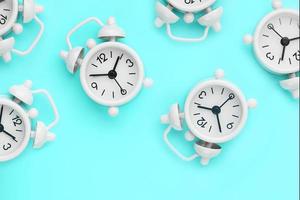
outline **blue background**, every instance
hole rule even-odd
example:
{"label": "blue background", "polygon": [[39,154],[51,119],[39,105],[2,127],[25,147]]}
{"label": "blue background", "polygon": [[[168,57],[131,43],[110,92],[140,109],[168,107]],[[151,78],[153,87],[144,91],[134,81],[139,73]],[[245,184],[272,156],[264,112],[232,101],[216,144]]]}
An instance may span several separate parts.
{"label": "blue background", "polygon": [[[21,83],[28,78],[34,81],[34,88],[47,88],[56,100],[61,116],[60,124],[53,130],[57,135],[57,140],[41,150],[34,150],[30,147],[19,157],[12,161],[0,164],[0,200],[101,199],[123,199],[136,200],[171,199],[175,200],[218,199],[242,200],[265,199],[280,200],[285,199],[294,200],[298,199],[299,175],[299,102],[292,99],[289,93],[279,88],[279,81],[284,78],[266,72],[255,59],[250,46],[243,45],[242,40],[245,33],[253,33],[259,20],[272,10],[270,0],[260,1],[223,0],[217,2],[217,6],[223,6],[225,12],[222,20],[223,31],[218,34],[212,32],[206,42],[193,44],[177,43],[167,38],[163,29],[155,29],[153,22],[155,1],[122,0],[50,1],[38,1],[45,6],[45,12],[40,15],[46,26],[46,32],[38,46],[28,57],[14,57],[13,63],[5,64],[0,62],[0,91],[5,94],[11,85]],[[70,75],[58,55],[61,49],[67,49],[64,37],[73,26],[89,16],[96,16],[105,21],[111,15],[116,17],[119,24],[127,33],[127,37],[122,41],[135,49],[144,61],[147,75],[155,80],[155,87],[144,91],[131,103],[121,108],[120,116],[114,120],[107,116],[106,109],[92,102],[82,91],[78,74],[74,76]],[[178,101],[183,106],[188,92],[200,81],[211,77],[218,66],[225,70],[227,79],[237,84],[248,98],[256,97],[260,104],[256,110],[251,110],[247,125],[238,138],[223,145],[223,153],[211,162],[208,167],[201,167],[198,161],[187,163],[180,160],[167,148],[162,139],[162,133],[166,127],[161,125],[159,119],[161,114],[167,113],[170,105]],[[98,27],[92,23],[74,36],[73,41],[76,45],[84,45],[87,39],[96,35]],[[24,33],[17,39],[19,47],[26,47],[37,30],[33,23],[25,26]],[[186,154],[192,153],[192,145],[185,142],[181,133],[177,133],[170,138]],[[41,111],[40,119],[50,120],[50,110],[41,97],[35,104]],[[194,36],[198,34],[196,26],[187,32],[178,24],[176,31]],[[287,0],[283,2],[286,7],[299,8],[298,0]]]}

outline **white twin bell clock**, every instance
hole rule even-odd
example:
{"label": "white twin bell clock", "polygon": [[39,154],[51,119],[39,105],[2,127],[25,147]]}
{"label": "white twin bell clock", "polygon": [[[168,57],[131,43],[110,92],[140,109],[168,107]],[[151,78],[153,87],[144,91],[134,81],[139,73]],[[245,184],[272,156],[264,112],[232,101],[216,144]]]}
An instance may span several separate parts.
{"label": "white twin bell clock", "polygon": [[[55,135],[49,131],[58,123],[59,117],[58,112],[53,100],[49,93],[45,90],[40,89],[38,90],[31,90],[32,85],[31,81],[27,81],[22,85],[18,85],[14,86],[9,90],[10,96],[0,96],[0,162],[11,160],[15,158],[21,154],[25,149],[28,145],[31,137],[33,140],[33,148],[39,148],[43,147],[46,142],[55,140]],[[38,110],[34,108],[28,110],[28,106],[33,105],[34,95],[41,94],[47,97],[52,108],[54,113],[55,118],[51,124],[47,125],[40,121],[38,121],[35,129],[33,131],[32,125],[33,121],[38,115]]]}
{"label": "white twin bell clock", "polygon": [[[211,28],[217,32],[221,31],[221,25],[220,20],[223,13],[223,8],[212,9],[212,5],[217,1],[215,0],[167,0],[167,5],[157,1],[156,8],[157,16],[155,24],[158,28],[166,25],[167,34],[174,40],[184,42],[200,42],[204,40],[208,37],[209,31]],[[191,25],[195,20],[195,15],[198,14],[202,15],[197,21],[197,23],[205,28],[203,35],[197,38],[189,38],[176,36],[173,32],[171,26],[178,22],[180,18],[177,14],[177,12],[183,13],[184,17],[184,22]]]}
{"label": "white twin bell clock", "polygon": [[[125,37],[125,33],[116,23],[115,19],[111,16],[105,26],[98,18],[91,17],[74,27],[67,36],[67,43],[69,47],[69,52],[63,51],[61,52],[61,56],[64,60],[70,73],[75,73],[80,67],[80,77],[82,86],[85,92],[92,100],[101,105],[109,107],[108,115],[117,116],[119,112],[118,106],[126,104],[135,98],[140,92],[143,86],[148,87],[152,86],[152,80],[145,77],[143,64],[138,54],[130,47],[117,41],[117,39]],[[70,39],[71,35],[84,25],[91,22],[96,22],[101,28],[98,34],[98,38],[105,40],[105,42],[98,44],[93,39],[89,39],[86,46],[91,50],[85,55],[83,47],[79,47],[73,48]]]}
{"label": "white twin bell clock", "polygon": [[[199,84],[191,91],[186,100],[185,105],[184,112],[181,112],[178,103],[171,106],[170,113],[161,117],[161,122],[164,124],[168,124],[169,126],[164,133],[164,140],[171,150],[182,159],[186,161],[191,161],[200,157],[202,165],[207,165],[212,157],[216,157],[221,151],[220,143],[228,142],[236,137],[241,132],[247,121],[249,108],[253,108],[256,107],[256,100],[252,99],[247,101],[241,90],[231,83],[222,79],[224,75],[223,70],[217,70],[215,77],[215,79],[206,81]],[[190,156],[186,156],[181,153],[177,149],[169,140],[168,136],[172,129],[183,132],[184,122],[185,121],[189,129],[185,134],[185,140],[192,142],[197,140],[194,144],[195,154]]]}
{"label": "white twin bell clock", "polygon": [[299,32],[299,10],[286,9],[282,8],[282,2],[279,0],[274,0],[273,5],[274,11],[269,14],[262,19],[256,29],[254,36],[248,35],[244,36],[244,42],[247,44],[253,44],[255,55],[262,65],[270,72],[282,75],[288,75],[288,79],[280,82],[281,87],[291,92],[294,98],[299,98],[299,77],[296,77],[300,67]]}
{"label": "white twin bell clock", "polygon": [[[2,57],[5,63],[11,61],[11,52],[19,55],[24,56],[28,54],[32,51],[39,41],[44,31],[44,25],[42,21],[35,15],[43,11],[43,7],[35,4],[33,0],[24,0],[21,5],[18,0],[0,0],[0,57]],[[11,31],[16,34],[21,34],[23,31],[23,27],[18,21],[19,18],[21,18],[23,23],[28,23],[34,20],[38,24],[40,28],[39,32],[34,40],[28,49],[24,50],[19,50],[15,48],[15,38],[8,35]]]}

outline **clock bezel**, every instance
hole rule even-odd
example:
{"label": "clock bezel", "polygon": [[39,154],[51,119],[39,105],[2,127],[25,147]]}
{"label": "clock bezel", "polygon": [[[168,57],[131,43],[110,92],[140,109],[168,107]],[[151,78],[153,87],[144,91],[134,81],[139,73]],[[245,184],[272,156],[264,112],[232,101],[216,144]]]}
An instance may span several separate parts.
{"label": "clock bezel", "polygon": [[[245,126],[248,116],[248,105],[245,97],[242,93],[240,89],[239,89],[235,86],[227,81],[221,80],[211,80],[204,82],[197,85],[189,94],[185,102],[185,117],[187,125],[191,132],[197,137],[204,141],[212,143],[223,143],[231,140],[237,136]],[[194,96],[198,94],[199,92],[200,91],[209,86],[215,86],[213,85],[218,86],[224,87],[234,92],[239,99],[241,103],[242,115],[239,125],[232,131],[232,133],[224,135],[220,137],[215,137],[215,134],[209,134],[205,132],[199,132],[196,127],[196,126],[192,121],[191,116],[190,107],[193,102],[193,100]]]}
{"label": "clock bezel", "polygon": [[[140,58],[136,52],[131,48],[124,44],[117,42],[106,42],[96,46],[88,52],[83,61],[81,67],[80,76],[81,84],[85,92],[92,100],[101,105],[106,106],[120,106],[126,104],[136,97],[142,89],[144,77],[144,67],[142,62]],[[138,75],[137,79],[138,79],[134,89],[130,94],[123,98],[117,101],[104,100],[96,95],[91,91],[87,82],[86,75],[86,71],[89,63],[93,56],[102,49],[104,49],[105,48],[117,48],[121,50],[126,52],[132,56],[136,63],[136,67],[138,68]]]}
{"label": "clock bezel", "polygon": [[286,74],[295,73],[299,71],[299,67],[294,67],[288,68],[286,67],[282,68],[278,68],[278,65],[276,64],[271,64],[267,62],[264,58],[264,55],[261,54],[260,51],[259,39],[261,35],[260,35],[265,24],[270,20],[279,15],[285,14],[292,15],[296,15],[299,19],[299,12],[295,11],[297,10],[287,9],[280,9],[272,12],[267,15],[261,20],[256,29],[255,32],[253,40],[253,44],[254,50],[255,55],[264,68],[269,71],[278,74]]}
{"label": "clock bezel", "polygon": [[12,28],[15,24],[17,20],[19,10],[18,9],[18,4],[19,6],[18,0],[11,0],[12,2],[12,11],[11,11],[12,13],[10,19],[9,19],[4,27],[5,28],[0,29],[0,37],[8,33]]}
{"label": "clock bezel", "polygon": [[178,0],[168,0],[168,3],[177,9],[184,12],[199,12],[205,9],[206,8],[207,8],[216,2],[216,0],[210,0],[198,7],[196,6],[184,6],[180,3],[179,2]]}
{"label": "clock bezel", "polygon": [[9,99],[2,97],[0,97],[0,104],[3,105],[13,108],[18,114],[20,114],[24,124],[25,130],[24,128],[24,133],[25,135],[21,145],[16,150],[11,153],[7,155],[1,156],[0,154],[0,162],[3,162],[11,160],[15,158],[21,154],[24,151],[28,144],[30,139],[31,133],[31,123],[27,113],[25,111],[21,106]]}

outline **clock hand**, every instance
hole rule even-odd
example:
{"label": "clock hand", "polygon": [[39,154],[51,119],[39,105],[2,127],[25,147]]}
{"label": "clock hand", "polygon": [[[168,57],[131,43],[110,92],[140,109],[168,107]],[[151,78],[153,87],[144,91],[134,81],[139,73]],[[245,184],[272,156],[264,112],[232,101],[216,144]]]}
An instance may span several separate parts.
{"label": "clock hand", "polygon": [[290,41],[299,40],[300,38],[300,37],[295,37],[297,38],[290,39]]}
{"label": "clock hand", "polygon": [[204,109],[212,111],[212,108],[210,108],[202,106],[198,106],[198,108]]}
{"label": "clock hand", "polygon": [[281,60],[283,61],[284,59],[286,47],[284,44],[283,48]]}
{"label": "clock hand", "polygon": [[219,107],[221,108],[230,100],[234,99],[235,97],[235,96],[232,92],[230,95],[229,93],[229,98]]}
{"label": "clock hand", "polygon": [[218,125],[220,133],[222,133],[222,129],[220,121],[219,114],[216,114],[217,119],[218,123]]}
{"label": "clock hand", "polygon": [[267,26],[269,30],[271,30],[275,32],[279,37],[284,38],[280,35],[282,34],[280,34],[275,30],[274,25],[270,23],[271,24],[267,24],[269,25]]}
{"label": "clock hand", "polygon": [[98,77],[105,76],[109,76],[109,74],[92,74],[88,76],[93,77]]}
{"label": "clock hand", "polygon": [[126,95],[127,93],[128,92],[124,89],[122,87],[116,79],[117,78],[114,79],[117,84],[119,87],[122,95]]}
{"label": "clock hand", "polygon": [[1,124],[3,112],[3,105],[1,106],[0,117],[0,124]]}
{"label": "clock hand", "polygon": [[113,71],[116,71],[116,69],[118,65],[120,58],[120,57],[119,55],[114,66]]}
{"label": "clock hand", "polygon": [[10,137],[16,142],[18,142],[16,139],[16,137],[4,130],[3,129],[3,133],[4,133]]}

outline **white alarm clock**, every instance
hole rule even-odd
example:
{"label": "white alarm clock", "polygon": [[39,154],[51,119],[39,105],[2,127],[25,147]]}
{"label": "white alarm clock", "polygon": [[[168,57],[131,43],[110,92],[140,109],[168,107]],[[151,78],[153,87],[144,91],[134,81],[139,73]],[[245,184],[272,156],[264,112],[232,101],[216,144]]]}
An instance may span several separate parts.
{"label": "white alarm clock", "polygon": [[255,55],[262,65],[269,71],[278,74],[285,75],[289,75],[289,79],[281,82],[281,86],[285,89],[290,91],[294,98],[299,98],[299,79],[296,74],[299,70],[300,59],[299,40],[299,10],[283,9],[282,4],[280,0],[273,0],[273,6],[275,10],[262,19],[256,29],[254,36],[246,35],[243,40],[247,44],[253,43]]}
{"label": "white alarm clock", "polygon": [[[240,133],[246,122],[248,117],[248,109],[256,107],[256,100],[252,99],[247,101],[241,90],[231,83],[227,81],[221,80],[225,73],[221,70],[217,70],[216,75],[216,79],[206,81],[199,84],[191,91],[186,100],[184,111],[184,113],[181,112],[178,104],[172,105],[170,113],[161,117],[161,122],[169,125],[164,134],[164,140],[174,153],[184,160],[189,161],[202,157],[201,162],[203,165],[207,165],[210,159],[216,156],[221,152],[221,148],[218,144],[227,142],[235,138]],[[196,153],[189,157],[187,157],[180,153],[169,141],[168,136],[172,129],[179,131],[183,131],[183,121],[185,121],[189,130],[185,135],[186,140],[193,141],[197,138],[198,140],[194,145]]]}
{"label": "white alarm clock", "polygon": [[[200,42],[206,39],[209,33],[210,28],[212,28],[217,32],[221,31],[221,26],[220,19],[223,13],[223,8],[218,8],[214,10],[210,7],[215,3],[216,0],[167,0],[167,5],[162,4],[161,2],[157,2],[156,7],[157,17],[155,21],[155,25],[159,28],[165,24],[167,29],[167,33],[173,40],[185,42]],[[179,21],[180,17],[176,14],[176,10],[184,14],[184,21],[188,24],[193,23],[195,19],[195,14],[202,13],[204,14],[196,22],[205,27],[203,35],[197,38],[189,38],[176,36],[172,31],[171,26]]]}
{"label": "white alarm clock", "polygon": [[[67,37],[67,42],[70,48],[70,52],[61,51],[61,57],[65,60],[68,69],[71,73],[75,73],[81,65],[80,77],[82,86],[85,92],[92,100],[101,105],[109,107],[109,113],[112,117],[118,115],[119,111],[118,107],[127,103],[137,96],[141,90],[143,86],[148,87],[152,86],[152,80],[145,78],[143,64],[137,53],[131,48],[126,45],[116,41],[116,39],[125,37],[125,34],[122,29],[117,26],[114,18],[110,18],[107,25],[105,25],[98,19],[93,17],[84,21],[70,31]],[[82,26],[93,21],[97,23],[103,28],[99,31],[98,37],[109,41],[97,45],[93,39],[89,39],[87,45],[90,50],[85,56],[84,53],[84,48],[81,47],[73,48],[69,37]]]}
{"label": "white alarm clock", "polygon": [[[43,7],[35,4],[33,0],[24,0],[21,5],[18,0],[0,0],[0,57],[3,57],[4,62],[9,62],[11,59],[11,52],[23,56],[29,54],[38,43],[44,31],[44,25],[42,21],[35,15],[43,11]],[[24,50],[19,50],[14,48],[15,42],[15,38],[6,35],[12,31],[16,34],[20,34],[23,32],[23,28],[21,24],[17,22],[19,17],[22,19],[22,23],[28,23],[34,20],[40,26],[40,30],[36,37],[28,49]]]}
{"label": "white alarm clock", "polygon": [[[58,112],[53,100],[49,93],[45,90],[31,90],[32,81],[26,81],[23,85],[19,85],[13,86],[10,90],[10,97],[6,97],[2,96],[0,98],[0,162],[11,160],[15,158],[21,154],[25,149],[28,146],[30,138],[33,138],[33,148],[39,148],[43,147],[46,142],[55,140],[55,135],[49,132],[57,123],[59,119]],[[28,111],[27,106],[33,105],[33,95],[37,94],[42,94],[47,97],[52,108],[55,116],[55,118],[53,122],[47,126],[42,122],[38,120],[35,130],[33,130],[32,125],[32,121],[37,117],[38,113],[37,109],[33,108]]]}

